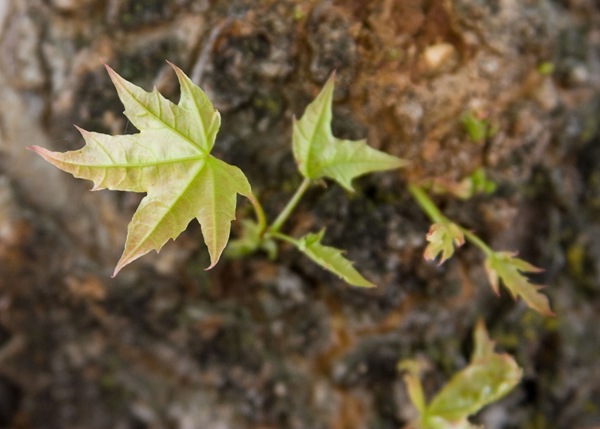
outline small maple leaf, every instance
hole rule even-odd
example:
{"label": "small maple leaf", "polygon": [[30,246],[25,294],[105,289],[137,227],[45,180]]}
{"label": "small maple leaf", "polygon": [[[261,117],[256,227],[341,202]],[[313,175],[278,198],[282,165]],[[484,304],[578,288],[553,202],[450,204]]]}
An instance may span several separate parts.
{"label": "small maple leaf", "polygon": [[317,179],[325,177],[332,179],[349,191],[353,191],[351,183],[354,178],[372,172],[389,170],[406,166],[408,162],[368,146],[365,140],[352,141],[335,138],[331,132],[332,106],[335,72],[330,78],[316,99],[308,105],[303,116],[298,120],[294,117],[292,143],[294,156],[298,165],[299,170],[304,177],[310,179]]}
{"label": "small maple leaf", "polygon": [[458,226],[452,222],[440,222],[432,224],[426,236],[426,238],[429,243],[424,252],[424,258],[430,261],[434,260],[441,253],[441,257],[438,265],[440,265],[452,256],[454,252],[454,246],[459,247],[463,245],[465,241],[464,235]]}
{"label": "small maple leaf", "polygon": [[142,200],[129,225],[125,249],[113,273],[113,278],[123,267],[152,250],[159,251],[169,239],[175,239],[195,217],[199,221],[209,253],[212,268],[217,262],[229,238],[231,221],[235,219],[236,195],[240,194],[254,201],[250,185],[241,170],[210,155],[220,124],[220,116],[202,90],[194,84],[178,67],[169,63],[175,71],[181,87],[180,102],[176,105],[164,98],[155,87],[152,92],[147,92],[124,79],[108,66],[106,68],[125,107],[125,115],[140,132],[132,135],[112,136],[78,129],[87,143],[82,149],[65,153],[55,152],[36,146],[30,148],[52,164],[76,177],[94,181],[93,190],[105,189],[148,193]]}
{"label": "small maple leaf", "polygon": [[536,273],[544,271],[521,259],[515,257],[516,254],[512,252],[494,252],[485,259],[485,268],[489,281],[494,292],[499,296],[499,279],[502,279],[503,283],[514,299],[520,296],[530,308],[544,315],[551,316],[555,315],[550,308],[548,298],[549,297],[537,292],[545,286],[532,284],[529,281],[522,273]]}

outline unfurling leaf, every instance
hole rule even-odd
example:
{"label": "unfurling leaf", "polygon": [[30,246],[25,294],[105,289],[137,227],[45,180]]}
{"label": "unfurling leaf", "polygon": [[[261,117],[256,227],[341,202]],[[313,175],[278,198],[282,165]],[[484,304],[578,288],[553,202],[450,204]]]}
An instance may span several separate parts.
{"label": "unfurling leaf", "polygon": [[297,248],[317,264],[337,275],[351,285],[365,287],[374,287],[374,285],[363,277],[352,265],[350,261],[343,257],[342,251],[336,248],[322,245],[320,242],[324,235],[324,229],[317,233],[310,233],[296,241]]}
{"label": "unfurling leaf", "polygon": [[277,255],[277,248],[276,244],[272,238],[266,238],[261,235],[262,231],[259,225],[253,221],[244,219],[240,222],[242,227],[240,237],[229,242],[225,250],[224,254],[226,257],[235,258],[246,256],[256,251],[260,250],[264,251],[271,260],[275,259]]}
{"label": "unfurling leaf", "polygon": [[477,428],[468,421],[468,417],[476,413],[485,406],[503,397],[518,384],[522,376],[522,371],[510,355],[493,352],[494,344],[490,339],[483,323],[479,322],[474,331],[475,348],[469,365],[454,375],[446,385],[435,396],[429,404],[424,405],[422,390],[417,371],[411,366],[405,364],[402,368],[409,371],[405,378],[411,399],[419,412],[420,417],[416,426],[420,429],[468,429]]}
{"label": "unfurling leaf", "polygon": [[452,256],[454,252],[454,246],[459,247],[463,245],[465,241],[464,235],[458,226],[455,223],[449,222],[443,222],[435,223],[431,226],[426,238],[429,243],[424,252],[424,259],[432,261],[441,253],[441,257],[438,265],[440,265]]}
{"label": "unfurling leaf", "polygon": [[496,294],[499,294],[499,278],[515,299],[520,296],[530,308],[544,315],[551,316],[555,316],[549,305],[548,297],[538,291],[545,286],[530,284],[529,281],[522,273],[534,273],[541,272],[542,270],[523,260],[515,257],[515,254],[510,252],[495,252],[488,256],[485,262],[485,269],[492,288]]}
{"label": "unfurling leaf", "polygon": [[364,140],[355,141],[338,139],[334,137],[331,130],[332,110],[332,99],[334,87],[334,75],[332,75],[321,92],[313,102],[309,104],[303,116],[298,120],[294,119],[293,130],[293,151],[299,170],[304,177],[310,179],[329,178],[334,180],[349,191],[353,191],[351,183],[354,178],[372,172],[393,169],[405,166],[407,162],[401,159],[369,147]]}
{"label": "unfurling leaf", "polygon": [[231,221],[235,218],[236,195],[240,194],[254,200],[250,185],[241,170],[210,155],[220,123],[220,116],[201,89],[195,85],[180,69],[173,65],[181,87],[181,97],[177,106],[165,98],[155,89],[151,92],[147,92],[124,79],[107,66],[109,74],[125,107],[125,115],[140,132],[132,135],[113,136],[79,130],[87,143],[82,149],[64,153],[54,152],[35,146],[30,148],[59,168],[77,177],[92,180],[94,184],[93,190],[105,189],[146,193],[130,223],[124,251],[115,269],[113,276],[126,265],[152,250],[159,251],[169,239],[175,239],[194,217],[198,220],[210,255],[211,267],[216,264],[229,238]]}

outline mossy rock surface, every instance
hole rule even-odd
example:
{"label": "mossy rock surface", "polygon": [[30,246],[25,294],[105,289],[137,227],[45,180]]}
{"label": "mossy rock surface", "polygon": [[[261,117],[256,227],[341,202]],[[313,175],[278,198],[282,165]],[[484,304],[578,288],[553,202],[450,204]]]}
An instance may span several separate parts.
{"label": "mossy rock surface", "polygon": [[[448,1],[151,0],[5,0],[0,3],[0,297],[0,427],[84,428],[394,428],[403,427],[415,415],[394,364],[401,359],[417,357],[430,363],[423,385],[430,395],[469,360],[471,330],[479,316],[485,318],[492,338],[524,368],[524,380],[509,397],[485,409],[477,419],[488,428],[592,428],[600,425],[600,337],[596,322],[600,304],[600,80],[600,9],[595,0],[518,2]],[[311,188],[286,230],[298,234],[327,228],[327,244],[346,249],[346,255],[378,288],[369,290],[351,288],[284,245],[275,263],[260,253],[241,260],[224,260],[207,273],[208,258],[196,224],[157,255],[148,255],[109,278],[125,241],[126,226],[141,196],[89,191],[90,184],[64,176],[23,148],[33,144],[64,152],[84,144],[72,124],[95,131],[117,134],[136,132],[125,118],[102,62],[149,91],[154,84],[172,101],[178,98],[176,78],[164,60],[175,62],[205,89],[224,119],[214,152],[244,170],[272,218],[300,184],[290,149],[292,116],[300,116],[333,70],[337,71],[333,130],[341,138],[366,138],[372,146],[412,161],[406,170],[360,178],[352,195],[333,185]],[[500,250],[518,251],[521,257],[546,270],[533,280],[546,285],[557,318],[537,316],[505,293],[497,298],[486,283],[481,254],[469,245],[440,267],[422,260],[428,223],[405,189],[409,181],[457,182],[480,167],[497,186],[494,193],[462,201],[449,196],[435,197],[444,212]],[[466,112],[486,122],[489,132],[473,140],[461,121]],[[252,215],[244,202],[238,216]]]}

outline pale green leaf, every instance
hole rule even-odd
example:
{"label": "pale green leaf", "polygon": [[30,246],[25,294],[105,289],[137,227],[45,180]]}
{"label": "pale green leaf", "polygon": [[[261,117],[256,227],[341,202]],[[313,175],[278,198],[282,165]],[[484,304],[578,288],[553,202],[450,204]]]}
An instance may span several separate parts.
{"label": "pale green leaf", "polygon": [[337,275],[351,285],[365,287],[374,287],[374,285],[363,277],[352,265],[350,261],[343,257],[341,250],[333,247],[325,246],[320,243],[324,234],[324,229],[317,233],[311,233],[295,241],[297,248],[317,264]]}
{"label": "pale green leaf", "polygon": [[194,218],[198,220],[210,255],[211,267],[216,264],[229,238],[231,221],[235,218],[236,196],[240,194],[253,199],[250,186],[242,171],[210,155],[220,123],[220,117],[204,93],[176,66],[172,65],[177,75],[181,88],[181,97],[177,106],[165,98],[156,90],[147,92],[124,79],[107,66],[109,74],[125,107],[125,115],[141,132],[132,135],[112,136],[80,130],[86,144],[82,149],[65,153],[53,152],[35,146],[30,148],[59,168],[77,177],[92,180],[94,184],[93,190],[105,189],[148,193],[142,200],[129,225],[125,248],[113,275],[132,261],[153,250],[159,251],[169,239],[175,239]]}
{"label": "pale green leaf", "polygon": [[532,272],[533,273],[540,272],[540,269],[525,261],[514,256],[514,253],[508,252],[494,252],[486,258],[485,265],[486,272],[492,288],[497,295],[499,291],[499,278],[514,298],[521,297],[530,308],[544,315],[551,316],[555,316],[550,307],[548,297],[538,291],[544,286],[532,284],[529,281],[522,273]]}
{"label": "pale green leaf", "polygon": [[349,191],[353,191],[351,183],[354,178],[368,173],[393,169],[405,166],[407,162],[401,159],[369,147],[364,140],[355,141],[338,139],[334,137],[331,130],[332,110],[332,99],[334,87],[334,75],[332,75],[321,92],[313,102],[308,105],[303,116],[298,120],[294,119],[293,130],[293,151],[299,170],[304,177],[310,179],[329,178],[334,180]]}

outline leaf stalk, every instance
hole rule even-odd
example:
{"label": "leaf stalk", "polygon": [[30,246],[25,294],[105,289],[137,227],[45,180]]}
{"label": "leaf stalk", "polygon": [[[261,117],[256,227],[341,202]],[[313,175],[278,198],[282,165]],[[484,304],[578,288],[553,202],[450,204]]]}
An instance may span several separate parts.
{"label": "leaf stalk", "polygon": [[413,184],[408,184],[408,190],[425,213],[430,219],[434,223],[444,223],[449,221],[441,212],[425,192],[422,188],[418,186]]}
{"label": "leaf stalk", "polygon": [[311,184],[311,180],[305,177],[303,181],[287,204],[277,217],[273,223],[268,229],[267,232],[275,237],[274,233],[278,233],[282,226],[289,217],[308,188]]}
{"label": "leaf stalk", "polygon": [[268,233],[268,236],[288,243],[294,245],[295,247],[299,247],[299,241],[288,235],[277,232],[272,231]]}
{"label": "leaf stalk", "polygon": [[485,256],[491,256],[494,252],[487,244],[476,235],[467,229],[459,225],[457,225],[468,241],[475,245],[487,255]]}
{"label": "leaf stalk", "polygon": [[254,209],[257,220],[258,227],[261,234],[264,232],[267,226],[266,222],[266,218],[263,207],[262,206],[257,198],[253,195],[251,196],[254,198],[250,199],[250,200]]}

